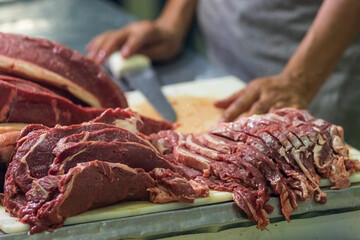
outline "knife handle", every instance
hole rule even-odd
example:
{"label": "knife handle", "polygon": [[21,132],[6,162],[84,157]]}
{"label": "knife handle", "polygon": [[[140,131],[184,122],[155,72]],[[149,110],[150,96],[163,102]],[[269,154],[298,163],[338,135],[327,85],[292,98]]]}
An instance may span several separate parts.
{"label": "knife handle", "polygon": [[111,72],[115,77],[119,77],[125,72],[130,72],[137,71],[137,70],[145,68],[151,65],[151,61],[150,58],[144,55],[140,54],[136,54],[126,59],[124,59],[120,53],[121,52],[114,52],[109,58],[108,62],[109,68]]}

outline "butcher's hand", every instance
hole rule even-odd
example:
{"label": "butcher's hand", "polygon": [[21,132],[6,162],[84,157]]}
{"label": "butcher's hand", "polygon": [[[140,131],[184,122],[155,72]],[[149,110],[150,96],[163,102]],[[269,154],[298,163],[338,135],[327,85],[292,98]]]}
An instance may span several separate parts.
{"label": "butcher's hand", "polygon": [[164,61],[170,59],[178,54],[182,48],[182,41],[183,39],[175,29],[170,27],[170,25],[164,24],[160,21],[143,21],[132,23],[121,29],[108,31],[93,38],[87,46],[88,57],[97,63],[102,64],[113,53],[119,50],[124,58],[126,58],[136,53],[140,53],[146,55],[155,61]]}
{"label": "butcher's hand", "polygon": [[252,81],[243,89],[226,99],[215,102],[215,106],[221,108],[225,109],[221,120],[226,122],[235,120],[241,116],[249,116],[249,115],[266,113],[273,110],[285,107],[306,108],[310,102],[312,97],[311,91],[307,91],[304,85],[295,79],[287,75],[282,74],[278,75],[256,79]]}

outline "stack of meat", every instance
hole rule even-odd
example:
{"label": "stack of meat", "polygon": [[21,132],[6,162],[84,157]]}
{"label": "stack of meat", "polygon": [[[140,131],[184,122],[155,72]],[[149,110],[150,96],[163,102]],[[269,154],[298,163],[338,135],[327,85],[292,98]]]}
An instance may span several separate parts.
{"label": "stack of meat", "polygon": [[[63,45],[51,42],[47,40],[31,38],[20,35],[0,33],[0,72],[10,76],[16,76],[29,81],[35,82],[47,88],[52,92],[69,99],[73,102],[85,106],[89,106],[98,108],[105,107],[127,107],[127,103],[122,91],[95,63]],[[4,119],[0,121],[4,122]]]}
{"label": "stack of meat", "polygon": [[[7,166],[11,160],[11,156],[20,130],[29,123],[37,123],[52,127],[57,124],[66,125],[75,124],[89,121],[99,115],[108,108],[127,107],[127,102],[122,90],[93,62],[65,46],[42,39],[35,39],[20,35],[0,33],[0,144],[0,191],[2,191],[4,174]],[[172,129],[172,124],[142,117],[144,125],[140,132],[147,134],[156,132],[162,129]]]}
{"label": "stack of meat", "polygon": [[250,219],[257,222],[260,229],[265,229],[269,222],[267,214],[273,211],[273,207],[267,204],[271,194],[278,195],[280,199],[281,209],[286,219],[290,221],[290,215],[298,206],[297,201],[305,201],[312,196],[320,203],[326,203],[326,194],[320,188],[320,177],[329,179],[335,184],[330,188],[337,189],[350,187],[349,174],[360,169],[359,162],[349,159],[348,150],[344,144],[342,128],[311,116],[308,111],[301,111],[293,109],[283,109],[267,114],[241,118],[237,121],[232,123],[221,123],[212,127],[208,133],[183,135],[172,131],[164,131],[151,135],[152,142],[167,159],[182,169],[183,175],[200,183],[205,183],[212,189],[233,192],[234,200]]}
{"label": "stack of meat", "polygon": [[[42,39],[35,39],[20,35],[0,33],[0,142],[0,180],[3,180],[3,176],[7,166],[18,134],[22,127],[29,123],[40,123],[49,126],[73,124],[91,120],[105,110],[99,108],[105,107],[127,107],[127,102],[121,89],[95,64],[78,53],[62,45]],[[2,191],[3,181],[0,181],[0,191]]]}
{"label": "stack of meat", "polygon": [[58,126],[50,128],[40,124],[30,124],[22,130],[18,139],[16,149],[7,171],[3,203],[12,216],[16,216],[23,222],[31,225],[31,233],[54,229],[62,225],[66,217],[74,216],[87,210],[126,200],[148,200],[158,203],[163,203],[172,201],[193,202],[195,198],[207,196],[208,190],[207,185],[202,186],[181,176],[174,165],[164,159],[152,145],[139,132],[143,124],[139,116],[131,111],[118,109],[114,110],[109,109],[92,121],[70,126]]}

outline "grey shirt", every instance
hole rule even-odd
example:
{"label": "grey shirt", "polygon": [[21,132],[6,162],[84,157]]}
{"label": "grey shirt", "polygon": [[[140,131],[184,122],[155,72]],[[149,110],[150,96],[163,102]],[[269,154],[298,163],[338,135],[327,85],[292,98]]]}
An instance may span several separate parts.
{"label": "grey shirt", "polygon": [[[289,59],[295,51],[311,25],[323,1],[316,0],[200,0],[198,7],[198,21],[206,46],[208,56],[213,63],[222,68],[230,74],[234,75],[247,82],[259,77],[274,75],[280,73]],[[346,141],[353,146],[360,148],[360,36],[358,36],[354,43],[347,49],[333,73],[328,79],[311,104],[310,111],[317,116],[344,127]]]}

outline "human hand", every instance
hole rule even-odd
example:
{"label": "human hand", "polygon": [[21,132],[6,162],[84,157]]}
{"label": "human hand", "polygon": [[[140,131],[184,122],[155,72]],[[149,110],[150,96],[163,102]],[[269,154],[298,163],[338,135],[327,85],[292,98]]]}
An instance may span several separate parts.
{"label": "human hand", "polygon": [[221,121],[233,121],[242,116],[249,116],[249,115],[266,113],[275,109],[279,109],[284,107],[307,108],[313,96],[311,91],[306,88],[305,84],[302,84],[304,81],[285,74],[281,74],[268,77],[259,78],[252,81],[243,89],[229,97],[223,100],[220,100],[214,103],[216,107],[223,108],[225,109]]}
{"label": "human hand", "polygon": [[93,38],[87,46],[88,53],[87,57],[99,64],[101,64],[115,51],[119,50],[124,58],[127,58],[136,53],[144,54],[156,61],[163,61],[168,60],[176,56],[182,49],[183,36],[172,26],[161,21],[143,21],[132,23],[121,29],[108,31]]}

